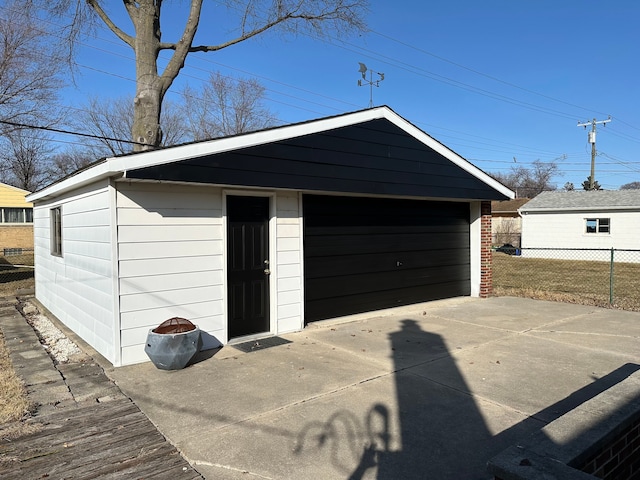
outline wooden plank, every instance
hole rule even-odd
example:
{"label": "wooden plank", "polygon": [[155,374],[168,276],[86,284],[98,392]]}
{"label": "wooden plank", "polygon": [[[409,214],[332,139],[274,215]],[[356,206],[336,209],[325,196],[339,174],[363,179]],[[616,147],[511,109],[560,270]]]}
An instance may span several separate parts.
{"label": "wooden plank", "polygon": [[0,453],[17,461],[0,463],[0,475],[4,479],[47,478],[155,478],[171,478],[172,472],[180,478],[193,479],[202,478],[163,437],[151,423],[129,399],[124,399],[78,408],[70,408],[33,420],[43,425],[42,431],[0,444]]}

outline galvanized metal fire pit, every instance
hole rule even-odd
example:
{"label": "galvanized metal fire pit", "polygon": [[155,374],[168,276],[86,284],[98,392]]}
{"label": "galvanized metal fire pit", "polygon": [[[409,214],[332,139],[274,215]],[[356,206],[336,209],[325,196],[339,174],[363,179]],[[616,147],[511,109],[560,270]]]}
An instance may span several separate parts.
{"label": "galvanized metal fire pit", "polygon": [[180,317],[174,317],[165,321],[155,328],[149,331],[145,347],[145,352],[157,368],[165,370],[177,370],[186,367],[193,358],[200,350],[202,346],[201,332],[199,328],[188,320]]}

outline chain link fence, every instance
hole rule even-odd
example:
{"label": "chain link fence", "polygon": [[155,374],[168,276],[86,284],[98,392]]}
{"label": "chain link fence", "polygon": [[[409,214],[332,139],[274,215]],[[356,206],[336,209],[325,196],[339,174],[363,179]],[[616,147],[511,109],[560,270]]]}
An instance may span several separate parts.
{"label": "chain link fence", "polygon": [[19,248],[4,248],[0,250],[0,294],[5,295],[12,295],[17,289],[32,287],[34,278],[34,253],[33,249]]}
{"label": "chain link fence", "polygon": [[498,295],[511,295],[601,306],[611,306],[628,310],[640,311],[640,250],[622,249],[523,248],[518,250],[519,256],[493,251],[493,278],[494,292]]}

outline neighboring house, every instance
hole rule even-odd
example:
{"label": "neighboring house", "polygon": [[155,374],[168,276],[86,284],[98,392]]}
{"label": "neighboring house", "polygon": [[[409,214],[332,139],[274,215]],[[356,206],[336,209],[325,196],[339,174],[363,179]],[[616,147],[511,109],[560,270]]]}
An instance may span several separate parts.
{"label": "neighboring house", "polygon": [[490,201],[512,197],[514,193],[385,106],[357,112],[235,136],[106,159],[28,197],[35,205],[36,256],[36,299],[116,366],[148,360],[143,350],[149,329],[172,317],[188,318],[204,332],[204,348],[303,329],[308,322],[378,309],[455,296],[487,296],[491,291]]}
{"label": "neighboring house", "polygon": [[527,198],[519,198],[508,200],[491,202],[492,212],[492,243],[495,245],[501,245],[507,243],[519,247],[522,228],[522,221],[521,216],[518,210],[530,200]]}
{"label": "neighboring house", "polygon": [[33,204],[26,201],[25,198],[30,192],[6,184],[0,183],[0,255],[8,256],[11,255],[22,254],[24,250],[32,250],[34,246],[33,213]]}
{"label": "neighboring house", "polygon": [[[600,260],[610,260],[610,252],[574,252],[547,250],[564,248],[579,249],[640,249],[640,190],[630,190],[610,191],[597,190],[593,191],[557,191],[543,192],[519,209],[522,216],[522,238],[523,256],[535,257]],[[636,256],[636,261],[640,260],[640,256]]]}

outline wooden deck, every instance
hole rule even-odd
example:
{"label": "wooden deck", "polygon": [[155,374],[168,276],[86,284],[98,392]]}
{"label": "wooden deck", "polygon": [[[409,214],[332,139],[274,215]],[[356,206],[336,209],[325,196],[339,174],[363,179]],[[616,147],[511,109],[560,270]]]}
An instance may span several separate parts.
{"label": "wooden deck", "polygon": [[41,423],[41,431],[10,441],[0,439],[0,478],[5,479],[116,479],[203,479],[185,460],[177,451],[157,430],[144,414],[128,398],[122,397],[111,401],[73,408],[68,408],[40,417],[32,418],[31,423]]}

